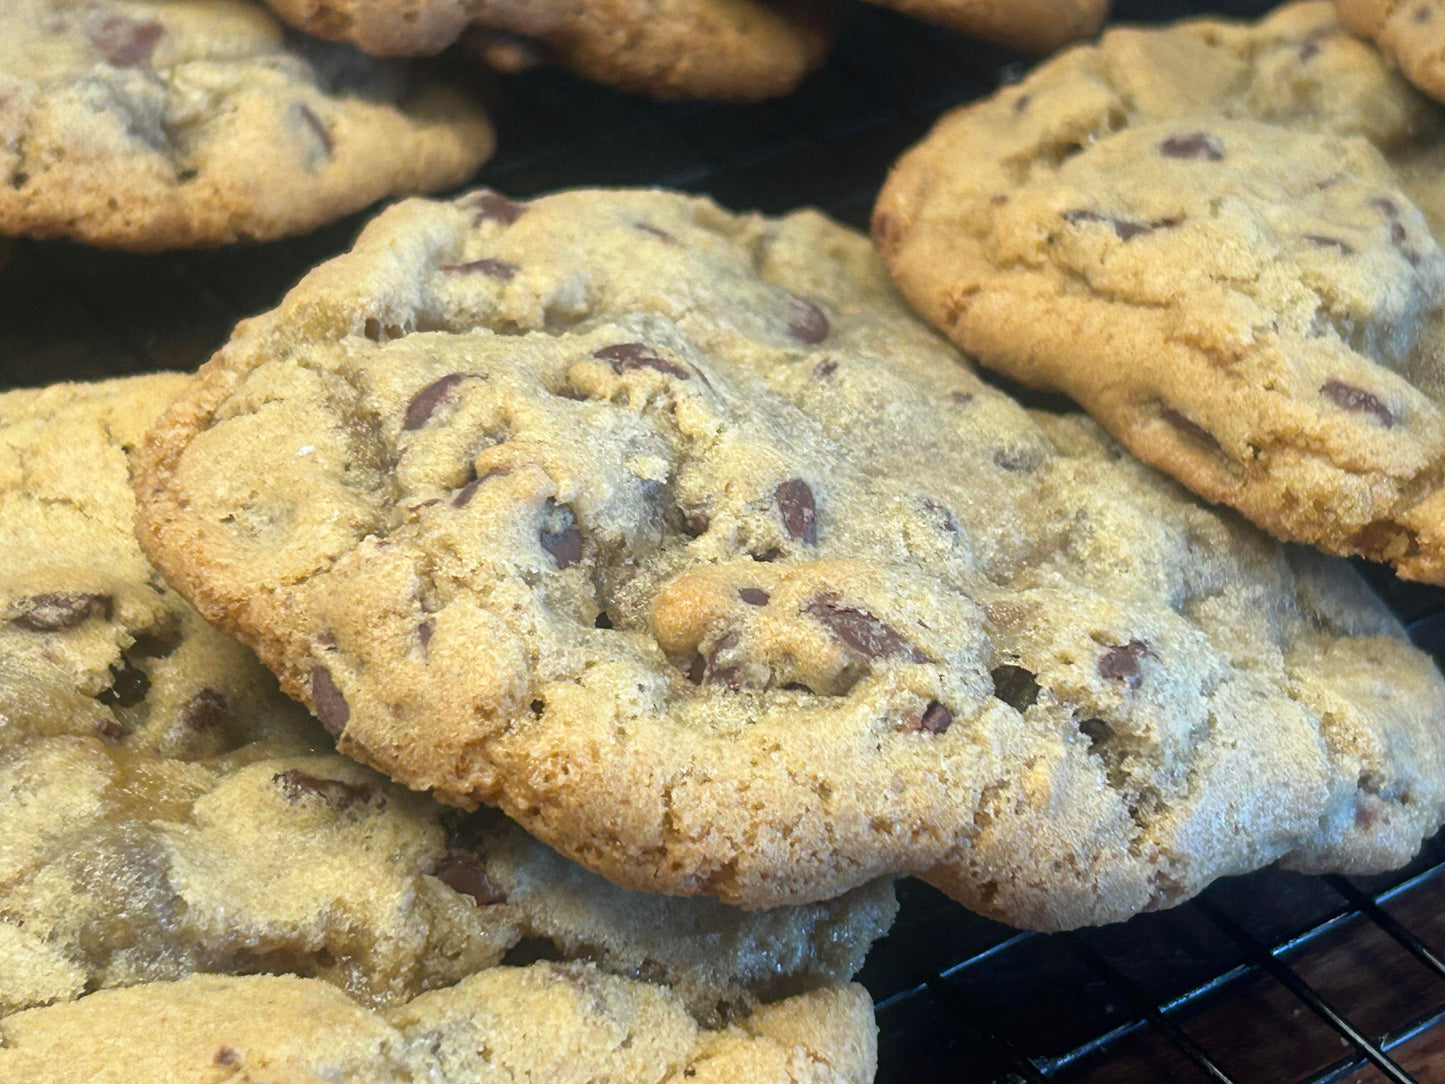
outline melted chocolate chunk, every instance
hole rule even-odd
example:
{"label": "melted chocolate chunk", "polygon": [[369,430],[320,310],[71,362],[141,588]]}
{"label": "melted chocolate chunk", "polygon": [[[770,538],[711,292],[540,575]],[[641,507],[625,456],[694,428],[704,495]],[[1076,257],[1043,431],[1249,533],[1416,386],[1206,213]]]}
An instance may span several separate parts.
{"label": "melted chocolate chunk", "polygon": [[769,594],[760,588],[752,587],[743,587],[738,590],[737,595],[746,604],[758,607],[766,605],[770,598]]}
{"label": "melted chocolate chunk", "polygon": [[178,721],[184,729],[194,732],[206,732],[218,729],[225,723],[228,707],[225,696],[216,689],[204,688],[193,696],[181,709],[178,715]]}
{"label": "melted chocolate chunk", "polygon": [[302,103],[298,107],[299,114],[318,139],[325,153],[329,157],[333,152],[333,139],[330,129],[322,119],[306,104]]}
{"label": "melted chocolate chunk", "polygon": [[1345,255],[1353,255],[1356,251],[1349,243],[1341,239],[1324,235],[1312,234],[1306,234],[1303,239],[1319,248],[1334,248]]}
{"label": "melted chocolate chunk", "polygon": [[811,488],[802,479],[789,479],[779,484],[774,493],[775,501],[780,511],[785,529],[791,538],[812,546],[817,544],[816,504]]}
{"label": "melted chocolate chunk", "polygon": [[95,615],[109,621],[112,613],[112,597],[104,594],[71,594],[49,593],[22,598],[16,603],[20,613],[11,619],[12,624],[27,631],[40,632],[60,631],[76,627]]}
{"label": "melted chocolate chunk", "polygon": [[463,851],[450,851],[444,856],[433,875],[456,892],[469,896],[481,907],[507,902],[507,895],[490,881],[482,864],[474,854]]}
{"label": "melted chocolate chunk", "polygon": [[146,673],[127,662],[123,666],[111,666],[112,684],[95,696],[98,701],[112,707],[127,708],[137,705],[144,699],[150,688],[150,679]]}
{"label": "melted chocolate chunk", "polygon": [[1161,418],[1169,424],[1192,439],[1208,446],[1211,450],[1222,453],[1222,448],[1214,436],[1207,430],[1172,408],[1164,408],[1161,412]]}
{"label": "melted chocolate chunk", "polygon": [[472,378],[486,379],[484,374],[464,372],[456,372],[444,376],[425,386],[412,397],[405,411],[403,423],[403,431],[413,431],[419,429],[429,421],[436,410],[450,395],[453,389],[465,380]]}
{"label": "melted chocolate chunk", "polygon": [[794,310],[788,326],[788,332],[795,339],[806,344],[818,344],[826,339],[831,329],[829,320],[820,308],[810,300],[794,296],[793,301]]}
{"label": "melted chocolate chunk", "polygon": [[499,281],[510,281],[519,271],[518,265],[496,258],[481,258],[460,264],[440,265],[439,270],[446,273],[479,273],[489,278]]}
{"label": "melted chocolate chunk", "polygon": [[583,550],[583,539],[580,531],[577,527],[570,508],[564,505],[554,505],[549,501],[550,510],[555,514],[547,517],[562,526],[560,530],[550,531],[544,528],[540,535],[540,544],[553,558],[559,569],[564,569],[581,562]]}
{"label": "melted chocolate chunk", "polygon": [[117,67],[132,67],[148,61],[164,32],[163,26],[149,20],[134,20],[117,15],[109,15],[90,26],[86,34],[91,43],[102,55],[110,65]]}
{"label": "melted chocolate chunk", "polygon": [[672,235],[666,231],[649,223],[640,222],[635,224],[635,228],[654,237],[671,246],[679,246],[680,242]]}
{"label": "melted chocolate chunk", "polygon": [[1392,428],[1398,420],[1379,398],[1367,391],[1331,378],[1321,387],[1320,392],[1342,409],[1350,412],[1371,414],[1387,428]]}
{"label": "melted chocolate chunk", "polygon": [[455,495],[452,500],[453,507],[463,508],[470,502],[479,487],[492,478],[509,475],[510,467],[498,467],[490,469],[466,483]]}
{"label": "melted chocolate chunk", "polygon": [[949,400],[955,404],[963,405],[972,401],[975,397],[973,393],[959,390],[955,390],[949,393]]}
{"label": "melted chocolate chunk", "polygon": [[1221,161],[1225,156],[1223,145],[1218,138],[1206,132],[1198,131],[1165,138],[1158,146],[1159,153],[1166,157],[1178,159],[1192,159],[1212,161]]}
{"label": "melted chocolate chunk", "polygon": [[827,595],[814,598],[803,610],[824,625],[851,650],[869,659],[900,657],[916,663],[927,662],[927,658],[917,647],[869,612],[840,604],[836,596]]}
{"label": "melted chocolate chunk", "polygon": [[655,355],[650,348],[641,343],[633,342],[603,347],[593,352],[593,357],[608,362],[616,374],[620,375],[629,370],[648,368],[663,374],[685,380],[690,379],[690,373],[679,365]]}
{"label": "melted chocolate chunk", "polygon": [[695,685],[710,684],[722,685],[731,690],[736,690],[741,687],[742,680],[741,669],[737,666],[718,667],[715,662],[719,654],[737,645],[740,636],[734,632],[727,632],[713,646],[712,653],[706,656],[699,653],[692,658],[687,674],[688,680]]}
{"label": "melted chocolate chunk", "polygon": [[223,1066],[228,1066],[237,1064],[240,1060],[240,1054],[233,1048],[226,1046],[222,1046],[217,1049],[212,1059],[213,1064]]}
{"label": "melted chocolate chunk", "polygon": [[1079,722],[1078,728],[1089,740],[1091,748],[1106,742],[1112,735],[1112,729],[1107,722],[1099,719],[1086,719]]}
{"label": "melted chocolate chunk", "polygon": [[943,734],[952,723],[954,718],[952,711],[937,701],[931,701],[924,710],[911,715],[902,728],[906,732],[922,732],[932,734]]}
{"label": "melted chocolate chunk", "polygon": [[435,631],[435,619],[429,617],[420,622],[415,629],[415,633],[418,641],[421,647],[424,651],[428,648]]}
{"label": "melted chocolate chunk", "polygon": [[489,189],[480,189],[466,198],[465,206],[473,212],[472,222],[475,227],[486,223],[497,223],[504,226],[509,226],[517,221],[526,210],[525,204],[511,199]]}
{"label": "melted chocolate chunk", "polygon": [[1179,225],[1181,220],[1176,218],[1163,219],[1147,223],[1111,217],[1089,210],[1066,211],[1062,216],[1065,221],[1075,225],[1085,223],[1100,223],[1110,225],[1118,237],[1126,242],[1140,236],[1160,229],[1171,228]]}
{"label": "melted chocolate chunk", "polygon": [[329,670],[324,667],[317,666],[312,669],[311,676],[312,697],[316,716],[330,735],[334,738],[340,736],[349,721],[350,713],[349,705],[334,681]]}
{"label": "melted chocolate chunk", "polygon": [[369,803],[376,795],[376,789],[366,784],[353,784],[340,780],[317,777],[297,769],[289,769],[273,776],[272,782],[279,785],[287,801],[294,804],[309,796],[318,797],[336,812],[343,812],[355,805]]}
{"label": "melted chocolate chunk", "polygon": [[1154,654],[1147,644],[1138,640],[1132,640],[1127,644],[1110,647],[1100,658],[1097,664],[1097,671],[1100,676],[1108,680],[1124,681],[1132,688],[1137,688],[1144,679],[1140,664],[1143,658]]}
{"label": "melted chocolate chunk", "polygon": [[1021,713],[1033,705],[1037,700],[1040,690],[1034,673],[1020,666],[1009,664],[1003,664],[993,669],[990,674],[994,685],[994,696]]}
{"label": "melted chocolate chunk", "polygon": [[709,529],[711,522],[710,515],[704,510],[696,510],[685,515],[684,523],[687,531],[692,537],[699,537]]}

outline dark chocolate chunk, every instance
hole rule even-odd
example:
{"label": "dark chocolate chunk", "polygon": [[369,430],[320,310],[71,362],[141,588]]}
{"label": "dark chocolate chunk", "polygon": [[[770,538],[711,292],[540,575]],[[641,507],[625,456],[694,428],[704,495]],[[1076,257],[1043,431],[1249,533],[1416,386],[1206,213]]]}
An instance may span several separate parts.
{"label": "dark chocolate chunk", "polygon": [[163,27],[151,20],[134,20],[118,15],[109,15],[90,25],[86,34],[92,44],[113,67],[132,67],[148,61],[164,32]]}
{"label": "dark chocolate chunk", "polygon": [[824,625],[851,650],[870,659],[901,657],[916,663],[926,662],[927,658],[917,647],[869,612],[840,604],[836,596],[827,595],[814,598],[803,610]]}
{"label": "dark chocolate chunk", "polygon": [[1035,674],[1023,667],[1011,664],[1003,664],[993,669],[990,675],[994,685],[994,696],[1021,713],[1036,703],[1040,690]]}
{"label": "dark chocolate chunk", "polygon": [[1101,656],[1097,664],[1097,671],[1104,679],[1124,681],[1132,688],[1137,688],[1144,679],[1140,665],[1143,658],[1154,654],[1147,644],[1138,640],[1131,640],[1127,644],[1112,646]]}
{"label": "dark chocolate chunk", "polygon": [[178,714],[178,720],[181,726],[187,730],[195,732],[206,732],[219,729],[225,721],[228,708],[225,696],[216,689],[204,688],[194,695],[181,709]]}
{"label": "dark chocolate chunk", "polygon": [[953,721],[954,717],[952,711],[937,701],[931,701],[925,709],[910,716],[901,729],[908,732],[922,732],[932,734],[940,734],[946,731]]}
{"label": "dark chocolate chunk", "polygon": [[960,390],[955,390],[949,393],[949,398],[951,402],[959,405],[963,405],[972,401],[975,397],[973,393]]}
{"label": "dark chocolate chunk", "polygon": [[1398,420],[1379,398],[1367,391],[1332,378],[1321,387],[1320,392],[1342,409],[1351,412],[1372,414],[1387,428],[1392,428]]}
{"label": "dark chocolate chunk", "polygon": [[745,603],[752,606],[763,606],[767,604],[770,598],[769,594],[760,588],[752,587],[744,587],[737,590],[738,597]]}
{"label": "dark chocolate chunk", "polygon": [[595,350],[592,356],[609,363],[615,373],[620,375],[629,370],[648,368],[663,374],[685,380],[691,378],[689,371],[675,363],[657,356],[652,349],[641,343],[633,342],[612,345]]}
{"label": "dark chocolate chunk", "polygon": [[289,769],[273,775],[272,782],[278,784],[288,802],[296,803],[309,796],[318,797],[337,812],[343,812],[354,805],[369,803],[377,794],[375,788],[367,784],[354,784],[341,780],[317,777],[297,769]]}
{"label": "dark chocolate chunk", "polygon": [[483,866],[474,854],[463,851],[449,851],[442,860],[433,875],[456,892],[469,896],[481,907],[507,902],[507,895],[490,881]]}
{"label": "dark chocolate chunk", "polygon": [[40,632],[60,631],[76,627],[93,616],[99,616],[107,620],[111,618],[113,600],[110,595],[48,593],[20,598],[16,605],[21,612],[10,620],[12,624],[27,631]]}
{"label": "dark chocolate chunk", "polygon": [[1352,255],[1356,252],[1352,245],[1341,239],[1324,235],[1312,234],[1306,234],[1303,239],[1318,247],[1327,248],[1334,248],[1345,255]]}
{"label": "dark chocolate chunk", "polygon": [[473,212],[473,226],[490,222],[508,226],[516,222],[526,210],[525,204],[511,199],[489,189],[481,189],[466,197],[465,206]]}
{"label": "dark chocolate chunk", "polygon": [[793,296],[793,314],[788,325],[788,332],[795,339],[806,344],[818,344],[826,339],[831,329],[829,320],[820,308],[809,299]]}
{"label": "dark chocolate chunk", "polygon": [[810,545],[817,545],[816,507],[813,492],[806,482],[796,478],[784,481],[776,487],[774,496],[786,530],[790,537]]}
{"label": "dark chocolate chunk", "polygon": [[671,246],[679,246],[680,244],[675,237],[666,231],[649,223],[641,222],[635,223],[635,228],[654,237]]}
{"label": "dark chocolate chunk", "polygon": [[233,1048],[227,1046],[223,1046],[218,1048],[213,1057],[213,1064],[224,1066],[235,1065],[240,1061],[240,1054]]}
{"label": "dark chocolate chunk", "polygon": [[549,521],[560,529],[553,530],[543,529],[540,535],[540,544],[553,558],[559,570],[581,562],[583,549],[583,535],[577,527],[571,509],[564,505],[556,505],[549,501]]}
{"label": "dark chocolate chunk", "polygon": [[147,674],[127,661],[122,665],[109,667],[112,678],[111,685],[97,694],[95,699],[111,707],[128,708],[137,705],[144,699],[150,687],[150,680]]}
{"label": "dark chocolate chunk", "polygon": [[1161,412],[1161,418],[1175,428],[1189,437],[1207,446],[1214,451],[1222,453],[1222,449],[1217,440],[1209,431],[1186,417],[1181,413],[1171,408],[1164,408]]}
{"label": "dark chocolate chunk", "polygon": [[837,361],[831,358],[828,358],[818,363],[813,370],[813,376],[820,378],[827,377],[837,370]]}
{"label": "dark chocolate chunk", "polygon": [[339,737],[349,721],[350,711],[348,703],[335,683],[329,670],[318,665],[311,670],[311,684],[315,715],[332,737]]}
{"label": "dark chocolate chunk", "polygon": [[1097,746],[1107,741],[1112,735],[1112,729],[1107,722],[1099,719],[1085,719],[1078,723],[1079,730],[1089,739],[1091,747]]}
{"label": "dark chocolate chunk", "polygon": [[478,273],[498,281],[510,281],[518,272],[519,268],[515,264],[496,258],[487,257],[458,264],[440,265],[439,270],[445,273]]}
{"label": "dark chocolate chunk", "polygon": [[1199,159],[1211,161],[1221,161],[1225,156],[1223,145],[1217,137],[1202,131],[1188,133],[1169,137],[1160,142],[1157,149],[1165,157],[1180,159]]}
{"label": "dark chocolate chunk", "polygon": [[464,372],[456,372],[444,376],[427,385],[413,395],[405,411],[403,423],[403,431],[413,431],[419,429],[428,422],[439,405],[448,398],[453,388],[469,378],[486,379],[484,374]]}
{"label": "dark chocolate chunk", "polygon": [[453,506],[457,508],[465,507],[471,500],[479,487],[492,478],[509,475],[510,467],[498,467],[489,469],[481,475],[472,479],[456,492],[452,500]]}
{"label": "dark chocolate chunk", "polygon": [[424,651],[428,648],[435,631],[435,618],[428,617],[419,623],[414,630],[419,644]]}
{"label": "dark chocolate chunk", "polygon": [[1147,223],[1106,216],[1090,210],[1066,211],[1062,216],[1065,221],[1075,225],[1083,223],[1100,223],[1110,225],[1118,237],[1126,242],[1134,238],[1160,229],[1171,228],[1179,225],[1180,219],[1175,218],[1163,219]]}

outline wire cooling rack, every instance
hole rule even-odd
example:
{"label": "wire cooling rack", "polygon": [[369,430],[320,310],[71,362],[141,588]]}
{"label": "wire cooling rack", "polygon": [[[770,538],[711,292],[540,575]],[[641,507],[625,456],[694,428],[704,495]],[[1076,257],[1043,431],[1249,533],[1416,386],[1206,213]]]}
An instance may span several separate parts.
{"label": "wire cooling rack", "polygon": [[[1445,1082],[1445,970],[1434,946],[1445,945],[1445,836],[1440,836],[1403,872],[1371,879],[1311,878],[1273,870],[1220,882],[1191,904],[1119,925],[1064,935],[1022,933],[977,917],[919,882],[901,885],[902,910],[894,932],[876,947],[862,977],[876,999],[880,1029],[880,1082],[1225,1082]],[[875,8],[849,7],[838,51],[826,67],[789,98],[747,107],[653,103],[600,90],[555,70],[540,70],[485,88],[493,98],[501,148],[478,179],[519,197],[579,185],[660,185],[707,193],[728,206],[778,212],[810,203],[861,227],[888,166],[945,108],[985,94],[1026,70],[1026,60]],[[362,215],[309,236],[276,244],[155,257],[120,256],[60,243],[20,244],[0,274],[0,389],[162,368],[192,368],[222,342],[238,318],[270,307],[307,268],[347,247]],[[1436,661],[1445,657],[1445,591],[1399,582],[1378,567],[1360,567]],[[1204,11],[1204,4],[1120,0],[1115,19],[1161,21]],[[1268,3],[1240,0],[1206,6],[1224,14],[1257,15]]]}

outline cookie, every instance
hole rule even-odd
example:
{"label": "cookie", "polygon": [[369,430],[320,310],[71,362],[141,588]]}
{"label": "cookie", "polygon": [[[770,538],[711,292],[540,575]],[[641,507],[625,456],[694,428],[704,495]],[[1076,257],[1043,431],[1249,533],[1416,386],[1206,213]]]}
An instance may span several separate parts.
{"label": "cookie", "polygon": [[947,26],[991,43],[1031,53],[1046,54],[1070,41],[1096,34],[1108,11],[1108,0],[1030,0],[1024,2],[993,0],[872,0],[921,19]]}
{"label": "cookie", "polygon": [[833,39],[832,0],[361,0],[266,0],[288,24],[323,38],[348,42],[375,56],[420,56],[438,53],[459,39],[467,39],[472,52],[509,71],[541,54],[559,61],[586,78],[621,89],[665,99],[698,98],[752,101],[784,94],[821,63]]}
{"label": "cookie", "polygon": [[1132,459],[1083,418],[1031,414],[975,377],[955,351],[905,309],[865,239],[810,211],[773,221],[667,192],[572,192],[521,204],[484,190],[450,203],[408,200],[374,220],[351,251],[310,273],[274,311],[244,324],[147,438],[137,469],[141,543],[177,590],[253,646],[350,754],[459,805],[496,804],[564,853],[623,885],[760,906],[825,897],[888,871],[915,871],[972,907],[1023,926],[1052,928],[1108,921],[1187,898],[1217,876],[1280,860],[1308,869],[1376,869],[1404,861],[1445,809],[1445,683],[1346,566],[1278,545],[1231,515],[1211,511]]}
{"label": "cookie", "polygon": [[1445,203],[1437,192],[1445,114],[1391,71],[1374,50],[1339,31],[1329,3],[1286,6],[1259,24],[1191,21],[1167,29],[1113,29],[1096,46],[1072,50],[984,102],[949,115],[895,166],[875,208],[874,234],[900,288],[920,312],[980,361],[1032,386],[1067,392],[1142,459],[1172,474],[1208,500],[1230,504],[1279,537],[1393,564],[1402,576],[1445,584],[1445,415],[1445,372],[1438,343],[1445,341],[1445,260],[1436,237],[1445,226]]}
{"label": "cookie", "polygon": [[188,381],[177,373],[0,395],[0,543],[17,570],[0,581],[0,819],[7,831],[0,857],[0,1015],[107,987],[177,979],[196,972],[284,972],[327,979],[367,1005],[390,1005],[505,962],[513,950],[597,963],[606,970],[667,986],[699,1020],[714,1022],[809,988],[845,982],[860,966],[868,945],[886,930],[896,906],[886,879],[824,904],[747,913],[710,900],[679,900],[624,891],[560,858],[493,810],[471,815],[445,809],[326,749],[327,735],[243,648],[211,629],[145,566],[134,541],[125,449]]}
{"label": "cookie", "polygon": [[1414,85],[1438,100],[1445,101],[1445,5],[1436,0],[1337,0],[1338,17],[1346,29],[1378,46],[1390,61],[1396,65]]}
{"label": "cookie", "polygon": [[152,250],[267,239],[308,230],[387,196],[441,188],[465,181],[492,150],[492,131],[482,111],[459,92],[350,50],[289,35],[261,5],[240,0],[13,0],[0,7],[0,203],[0,234],[69,238],[112,247]]}
{"label": "cookie", "polygon": [[68,735],[97,737],[110,744],[187,760],[217,754],[257,737],[294,731],[306,717],[277,693],[274,680],[250,651],[215,630],[149,566],[134,539],[134,503],[127,460],[147,428],[189,381],[182,374],[161,374],[92,385],[74,384],[0,394],[0,664],[0,746],[31,737]]}
{"label": "cookie", "polygon": [[17,1084],[48,1084],[83,1079],[101,1084],[168,1079],[189,1081],[260,1080],[299,1084],[347,1082],[398,1084],[421,1080],[497,1082],[544,1080],[565,1084],[603,1080],[671,1084],[718,1084],[744,1080],[767,1084],[865,1084],[874,1078],[877,1040],[867,995],[859,986],[826,988],[763,1007],[726,1027],[701,1027],[666,989],[602,973],[587,965],[538,963],[526,968],[502,968],[474,976],[453,988],[426,993],[386,1014],[368,1010],[325,983],[288,976],[198,977],[92,994],[76,1002],[20,1013],[5,1020],[0,1075]]}

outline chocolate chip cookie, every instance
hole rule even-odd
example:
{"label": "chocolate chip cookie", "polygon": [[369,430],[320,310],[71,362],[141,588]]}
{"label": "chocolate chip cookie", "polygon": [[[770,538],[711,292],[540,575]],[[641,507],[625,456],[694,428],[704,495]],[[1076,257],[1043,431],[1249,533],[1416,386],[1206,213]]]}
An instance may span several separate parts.
{"label": "chocolate chip cookie", "polygon": [[269,238],[305,231],[387,196],[446,187],[467,179],[492,149],[492,130],[481,110],[457,91],[352,50],[287,34],[265,8],[248,0],[6,0],[0,17],[0,234],[71,238],[101,245],[150,250]]}
{"label": "chocolate chip cookie", "polygon": [[1418,87],[1438,100],[1445,101],[1445,4],[1437,0],[1336,0],[1340,21],[1349,31],[1374,43]]}
{"label": "chocolate chip cookie", "polygon": [[984,363],[1026,383],[1072,395],[1142,459],[1171,473],[1207,499],[1232,505],[1281,538],[1388,562],[1403,576],[1445,584],[1445,353],[1445,257],[1437,240],[1445,220],[1439,183],[1445,113],[1397,76],[1371,48],[1339,31],[1329,3],[1287,6],[1257,25],[1204,20],[1155,30],[1121,29],[1048,62],[1022,83],[948,116],[895,167],[874,211],[874,234],[897,282],[919,311]]}
{"label": "chocolate chip cookie", "polygon": [[177,373],[0,395],[0,550],[8,556],[0,592],[0,780],[0,1014],[79,996],[87,990],[183,977],[194,972],[276,971],[328,979],[365,1004],[391,1004],[506,961],[516,947],[667,985],[698,1019],[712,1022],[780,997],[848,980],[891,920],[896,905],[886,879],[822,904],[747,913],[710,900],[679,900],[624,891],[562,859],[492,810],[470,815],[439,806],[326,749],[327,735],[244,649],[211,629],[146,567],[132,536],[133,503],[124,458],[145,427],[188,383]]}
{"label": "chocolate chip cookie", "polygon": [[313,35],[353,44],[374,56],[418,56],[435,54],[463,38],[469,50],[505,69],[515,68],[519,46],[528,58],[553,58],[591,80],[659,98],[706,98],[748,101],[784,94],[821,63],[832,40],[832,0],[266,0],[288,23]]}
{"label": "chocolate chip cookie", "polygon": [[449,989],[427,992],[385,1014],[369,1010],[325,983],[282,975],[204,976],[92,994],[76,1002],[20,1013],[5,1020],[0,1072],[7,1081],[46,1084],[84,1080],[105,1084],[142,1080],[220,1081],[229,1079],[324,1084],[340,1080],[392,1084],[429,1080],[502,1084],[523,1079],[582,1084],[601,1080],[664,1084],[868,1084],[876,1067],[876,1038],[867,993],[855,985],[821,989],[760,1008],[726,1026],[700,1026],[666,988],[602,973],[589,965],[539,963],[523,968],[501,968],[478,974]]}
{"label": "chocolate chip cookie", "polygon": [[461,806],[493,802],[568,855],[626,886],[761,905],[825,897],[891,870],[916,871],[970,906],[1021,925],[1053,928],[1108,921],[1187,898],[1217,876],[1280,860],[1305,869],[1376,869],[1404,861],[1445,812],[1445,682],[1344,564],[1276,544],[1231,514],[1211,511],[1136,462],[1083,417],[1032,414],[978,380],[955,351],[905,309],[866,240],[811,211],[772,221],[667,192],[571,192],[523,204],[484,190],[451,202],[405,201],[371,223],[352,252],[313,270],[274,311],[244,324],[146,440],[137,475],[142,544],[177,589],[252,646],[350,754]]}
{"label": "chocolate chip cookie", "polygon": [[1051,52],[1067,42],[1095,34],[1108,11],[1108,0],[939,0],[872,0],[877,3],[903,11],[912,16],[951,27],[977,38],[1014,49],[1041,54]]}

